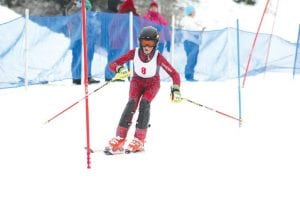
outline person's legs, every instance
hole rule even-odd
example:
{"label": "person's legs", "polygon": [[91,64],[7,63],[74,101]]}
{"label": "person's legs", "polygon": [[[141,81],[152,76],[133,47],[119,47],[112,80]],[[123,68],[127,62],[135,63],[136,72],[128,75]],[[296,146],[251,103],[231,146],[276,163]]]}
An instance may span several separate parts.
{"label": "person's legs", "polygon": [[116,134],[116,136],[118,136],[122,138],[126,138],[127,137],[127,133],[132,123],[132,119],[135,112],[137,108],[138,103],[134,99],[130,99],[126,105],[121,116],[117,129]]}
{"label": "person's legs", "polygon": [[92,65],[94,54],[94,52],[95,48],[93,40],[91,39],[92,40],[88,40],[88,53],[87,51],[88,55],[88,83],[91,84],[99,83],[100,81],[98,80],[94,80],[96,79],[92,78]]}
{"label": "person's legs", "polygon": [[117,136],[121,136],[119,137],[125,138],[127,137],[127,133],[132,123],[132,119],[134,114],[135,113],[139,103],[142,93],[142,89],[143,89],[140,84],[137,80],[133,79],[130,84],[129,95],[129,99],[124,110],[122,114],[117,128],[116,135]]}
{"label": "person's legs", "polygon": [[81,76],[81,39],[77,40],[72,44],[72,59],[71,68],[73,83],[78,84],[80,84]]}
{"label": "person's legs", "polygon": [[141,151],[144,149],[144,145],[147,131],[149,125],[150,113],[150,102],[147,100],[146,99],[142,99],[140,102],[139,107],[139,113],[138,118],[136,124],[136,129],[133,140],[128,144],[128,146],[125,151],[130,152],[136,152]]}
{"label": "person's legs", "polygon": [[[72,60],[71,67],[73,83],[78,85],[81,84],[81,74],[82,68],[81,64],[82,60],[82,45],[81,47],[82,40],[80,39],[74,42],[72,46]],[[88,45],[88,80],[90,84],[95,83],[99,83],[100,81],[92,79],[92,64],[94,53],[94,45],[91,40],[90,42],[89,40]]]}
{"label": "person's legs", "polygon": [[149,127],[150,113],[150,106],[151,102],[154,98],[158,92],[160,87],[160,83],[155,81],[153,82],[149,82],[148,84],[144,89],[143,97],[142,98],[139,104],[139,113],[136,124],[136,129],[135,131],[134,138],[129,144],[125,151],[130,152],[136,152],[141,151],[144,149],[144,145],[148,127]]}
{"label": "person's legs", "polygon": [[87,54],[88,58],[88,78],[91,78],[92,76],[92,64],[94,55],[94,51],[95,49],[94,44],[92,40],[88,40],[88,53],[87,51],[88,55]]}
{"label": "person's legs", "polygon": [[111,154],[118,152],[123,150],[124,143],[126,142],[126,139],[128,131],[132,123],[132,119],[137,108],[139,99],[141,96],[141,88],[139,87],[135,84],[131,84],[129,93],[130,95],[129,99],[121,116],[118,126],[116,130],[116,136],[109,141],[109,145],[105,148],[106,153]]}
{"label": "person's legs", "polygon": [[144,141],[146,137],[147,130],[149,126],[150,114],[150,105],[153,99],[154,99],[158,92],[160,87],[160,82],[158,81],[154,81],[148,83],[145,90],[143,94],[143,96],[139,104],[139,113],[136,125],[135,137],[142,141]]}
{"label": "person's legs", "polygon": [[189,59],[190,61],[190,69],[191,79],[194,80],[195,67],[196,67],[198,59],[199,50],[199,46],[197,44],[193,43],[190,45],[192,46]]}
{"label": "person's legs", "polygon": [[195,65],[196,67],[199,51],[199,46],[196,44],[192,42],[188,41],[184,41],[184,47],[186,54],[187,58],[187,62],[185,68],[185,72],[184,70],[186,80],[194,80],[194,75]]}
{"label": "person's legs", "polygon": [[139,105],[139,113],[138,118],[136,124],[136,129],[135,134],[134,136],[140,140],[143,141],[145,140],[146,135],[149,124],[150,116],[150,103],[148,100],[142,99]]}

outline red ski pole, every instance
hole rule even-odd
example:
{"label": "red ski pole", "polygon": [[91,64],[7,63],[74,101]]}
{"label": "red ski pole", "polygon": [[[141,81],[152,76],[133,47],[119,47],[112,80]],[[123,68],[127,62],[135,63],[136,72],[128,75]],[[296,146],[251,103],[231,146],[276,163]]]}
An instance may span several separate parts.
{"label": "red ski pole", "polygon": [[[86,96],[83,97],[72,104],[63,110],[47,120],[44,124],[46,124],[50,122],[65,112],[73,107],[86,98]],[[86,95],[89,96],[94,93],[98,91],[107,85],[111,82],[113,81],[108,81],[106,82],[102,85],[94,90],[88,94]]]}
{"label": "red ski pole", "polygon": [[184,100],[193,104],[207,109],[211,111],[213,111],[224,116],[228,117],[232,119],[237,120],[240,122],[242,121],[242,120],[238,118],[225,113],[214,109],[212,108],[201,104],[186,98],[182,98],[182,100]]}

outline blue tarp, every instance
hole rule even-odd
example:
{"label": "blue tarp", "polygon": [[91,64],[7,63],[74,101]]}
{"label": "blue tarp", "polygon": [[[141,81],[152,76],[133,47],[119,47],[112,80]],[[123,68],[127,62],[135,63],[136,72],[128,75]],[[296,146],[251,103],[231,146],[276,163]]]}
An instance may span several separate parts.
{"label": "blue tarp", "polygon": [[[25,60],[28,64],[27,76],[30,84],[37,84],[68,79],[72,79],[71,67],[72,57],[72,48],[75,42],[81,38],[81,13],[79,12],[69,16],[52,16],[42,17],[32,16],[29,18],[28,31],[28,49],[25,48],[25,19],[21,17],[4,24],[0,24],[0,88],[16,87],[24,85],[25,67]],[[93,52],[92,69],[92,77],[104,78],[105,70],[110,53],[115,51],[117,56],[129,50],[129,14],[116,14],[100,12],[87,12],[88,36],[88,43],[94,45],[88,47],[88,51]],[[197,65],[195,69],[195,78],[202,81],[210,81],[231,79],[237,77],[237,53],[236,28],[226,28],[221,30],[207,31],[199,34],[203,37],[199,42],[200,46]],[[295,56],[296,43],[292,43],[276,36],[272,37],[270,49],[268,54],[270,38],[270,34],[259,34],[248,71],[248,75],[255,75],[265,71],[288,72],[293,72]],[[138,44],[137,37],[141,28],[147,25],[153,25],[160,31],[161,45],[165,56],[170,62],[170,55],[168,45],[171,38],[171,27],[167,26],[160,26],[144,19],[134,16],[133,19],[133,47],[135,48]],[[184,78],[184,70],[186,62],[186,57],[183,45],[183,35],[187,30],[175,29],[174,60],[174,66]],[[247,61],[255,34],[250,32],[240,31],[240,52],[241,76],[245,72]],[[296,73],[299,72],[300,64],[298,58],[295,65]],[[169,80],[162,70],[161,74],[162,80]]]}

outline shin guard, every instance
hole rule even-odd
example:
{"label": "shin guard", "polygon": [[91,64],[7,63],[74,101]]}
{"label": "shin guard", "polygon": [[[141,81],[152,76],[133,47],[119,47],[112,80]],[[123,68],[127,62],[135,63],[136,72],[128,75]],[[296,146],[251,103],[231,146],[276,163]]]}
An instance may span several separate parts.
{"label": "shin guard", "polygon": [[147,129],[148,127],[148,125],[150,117],[150,102],[144,99],[142,99],[140,103],[139,109],[139,113],[137,121],[136,128],[141,129]]}
{"label": "shin guard", "polygon": [[132,119],[135,112],[135,106],[136,108],[134,100],[130,99],[132,100],[129,100],[122,114],[121,118],[119,122],[119,126],[129,128],[132,122]]}

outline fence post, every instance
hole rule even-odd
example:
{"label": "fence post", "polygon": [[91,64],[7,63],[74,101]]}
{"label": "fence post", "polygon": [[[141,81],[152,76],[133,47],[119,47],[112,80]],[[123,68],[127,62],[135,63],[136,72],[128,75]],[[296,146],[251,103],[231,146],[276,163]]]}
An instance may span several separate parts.
{"label": "fence post", "polygon": [[29,13],[29,9],[25,9],[25,40],[24,57],[24,63],[25,67],[24,74],[24,83],[25,89],[28,89],[28,29]]}
{"label": "fence post", "polygon": [[294,80],[296,69],[296,65],[298,58],[298,53],[299,49],[297,48],[299,48],[300,36],[300,23],[299,25],[298,36],[296,45],[296,49],[294,62],[293,73],[293,78]]}
{"label": "fence post", "polygon": [[237,18],[236,22],[237,28],[236,27],[237,31],[237,58],[238,74],[238,95],[239,109],[238,107],[239,111],[239,119],[240,119],[239,123],[239,127],[241,127],[242,118],[241,109],[241,94],[240,77],[240,44],[239,40],[240,42],[239,33],[239,21]]}

